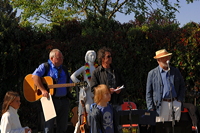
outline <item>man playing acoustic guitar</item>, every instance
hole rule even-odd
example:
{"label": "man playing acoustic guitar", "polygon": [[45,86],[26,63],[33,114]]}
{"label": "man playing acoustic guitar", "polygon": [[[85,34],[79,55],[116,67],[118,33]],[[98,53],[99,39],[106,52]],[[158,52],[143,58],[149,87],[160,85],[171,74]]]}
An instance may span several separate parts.
{"label": "man playing acoustic guitar", "polygon": [[[35,85],[39,88],[41,92],[43,97],[47,97],[48,99],[49,93],[45,87],[44,86],[41,80],[41,77],[45,76],[49,76],[53,78],[54,82],[54,84],[62,84],[68,82],[72,82],[67,71],[66,72],[63,66],[62,67],[63,62],[63,58],[64,58],[60,50],[58,49],[54,49],[50,52],[49,57],[48,63],[48,67],[49,68],[45,67],[45,63],[40,64],[38,68],[33,72],[32,77],[33,80]],[[56,118],[57,127],[56,132],[59,133],[66,133],[67,129],[68,119],[69,103],[69,99],[67,97],[70,92],[69,93],[68,88],[64,87],[60,87],[62,88],[58,88],[54,89],[54,94],[52,97],[52,98],[57,116],[56,117],[45,122],[45,131],[49,133],[52,133],[54,129],[54,124]],[[44,70],[47,69],[49,70]]]}

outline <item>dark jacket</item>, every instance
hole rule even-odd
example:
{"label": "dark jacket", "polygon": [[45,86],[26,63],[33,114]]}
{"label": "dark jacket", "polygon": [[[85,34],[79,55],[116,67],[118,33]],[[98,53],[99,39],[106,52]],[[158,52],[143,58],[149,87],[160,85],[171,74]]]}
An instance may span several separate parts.
{"label": "dark jacket", "polygon": [[[92,104],[91,107],[90,111],[91,111],[89,115],[91,128],[90,132],[93,133],[106,133],[103,126],[103,116],[100,110],[98,109],[97,104],[93,103],[95,104]],[[118,121],[117,112],[109,103],[108,106],[110,106],[113,111],[113,119],[114,133],[119,133],[118,128]]]}
{"label": "dark jacket", "polygon": [[[106,84],[108,86],[107,74],[105,69],[101,66],[98,66],[93,72],[92,74],[90,83],[92,92],[94,91],[94,87],[95,87],[101,84]],[[123,98],[124,90],[123,88],[119,94],[113,93],[111,96],[111,98],[110,103],[114,105],[121,105],[123,102]],[[115,75],[116,85],[114,88],[120,87],[120,86],[124,85],[124,83],[121,73],[117,69],[112,66],[111,65],[111,70],[113,71]]]}

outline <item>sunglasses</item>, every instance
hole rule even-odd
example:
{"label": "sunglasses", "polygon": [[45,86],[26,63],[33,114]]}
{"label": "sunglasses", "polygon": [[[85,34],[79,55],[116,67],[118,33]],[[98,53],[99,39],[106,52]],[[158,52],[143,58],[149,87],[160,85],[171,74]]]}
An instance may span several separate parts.
{"label": "sunglasses", "polygon": [[107,58],[111,58],[113,56],[109,55],[107,56],[105,57]]}

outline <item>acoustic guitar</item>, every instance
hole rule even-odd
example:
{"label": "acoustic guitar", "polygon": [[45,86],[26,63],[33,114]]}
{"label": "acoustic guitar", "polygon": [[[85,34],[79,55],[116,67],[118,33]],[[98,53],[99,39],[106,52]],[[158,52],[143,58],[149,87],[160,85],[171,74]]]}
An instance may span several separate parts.
{"label": "acoustic guitar", "polygon": [[[42,97],[42,94],[39,88],[35,85],[33,80],[32,78],[32,74],[28,74],[24,79],[23,84],[23,91],[25,99],[30,102],[34,102],[38,100]],[[44,86],[52,96],[54,93],[54,88],[66,87],[83,86],[87,86],[87,82],[72,83],[60,84],[53,84],[53,80],[52,77],[48,76],[44,76],[46,77],[42,77],[41,79]]]}
{"label": "acoustic guitar", "polygon": [[80,126],[80,129],[81,133],[89,133],[89,128],[87,120],[87,114],[84,101],[82,99],[81,102],[83,109],[83,114],[81,115],[82,117],[82,122]]}
{"label": "acoustic guitar", "polygon": [[78,106],[76,106],[70,111],[74,114],[73,115],[71,119],[71,122],[73,125],[75,127],[78,120]]}

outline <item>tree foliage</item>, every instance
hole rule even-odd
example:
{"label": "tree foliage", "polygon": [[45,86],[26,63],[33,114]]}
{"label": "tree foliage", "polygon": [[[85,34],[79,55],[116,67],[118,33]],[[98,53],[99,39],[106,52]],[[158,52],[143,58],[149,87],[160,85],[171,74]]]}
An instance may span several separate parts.
{"label": "tree foliage", "polygon": [[10,14],[11,13],[13,9],[11,5],[10,5],[8,0],[4,0],[6,1],[0,1],[0,12],[6,14],[4,13]]}
{"label": "tree foliage", "polygon": [[[0,86],[3,88],[11,88],[10,84],[3,84],[3,81],[9,79],[6,77],[12,77],[16,76],[17,70],[17,61],[18,57],[19,49],[18,45],[15,43],[19,38],[19,31],[18,27],[19,19],[20,18],[16,17],[16,11],[13,11],[13,9],[11,5],[9,4],[9,0],[2,0],[4,1],[0,1],[0,43],[1,50],[0,51],[0,61],[2,62],[1,67],[2,73],[1,71],[0,80]],[[5,90],[1,89],[0,90],[0,97],[3,97]],[[11,64],[13,64],[13,67],[6,67]],[[8,71],[10,72],[5,72]]]}
{"label": "tree foliage", "polygon": [[[171,2],[168,0],[147,0],[149,1],[143,0],[10,0],[12,1],[12,5],[16,8],[22,10],[22,22],[25,21],[31,20],[32,21],[41,23],[41,20],[45,20],[45,22],[52,23],[52,22],[59,23],[67,19],[67,20],[76,19],[85,19],[91,16],[96,17],[94,18],[103,17],[109,19],[114,19],[117,12],[122,13],[126,15],[132,13],[134,13],[133,19],[142,16],[143,18],[148,15],[150,11],[156,10],[168,17],[173,19],[175,11],[178,11],[179,5],[179,0],[173,1],[175,2]],[[185,0],[189,3],[195,1],[193,0]]]}

